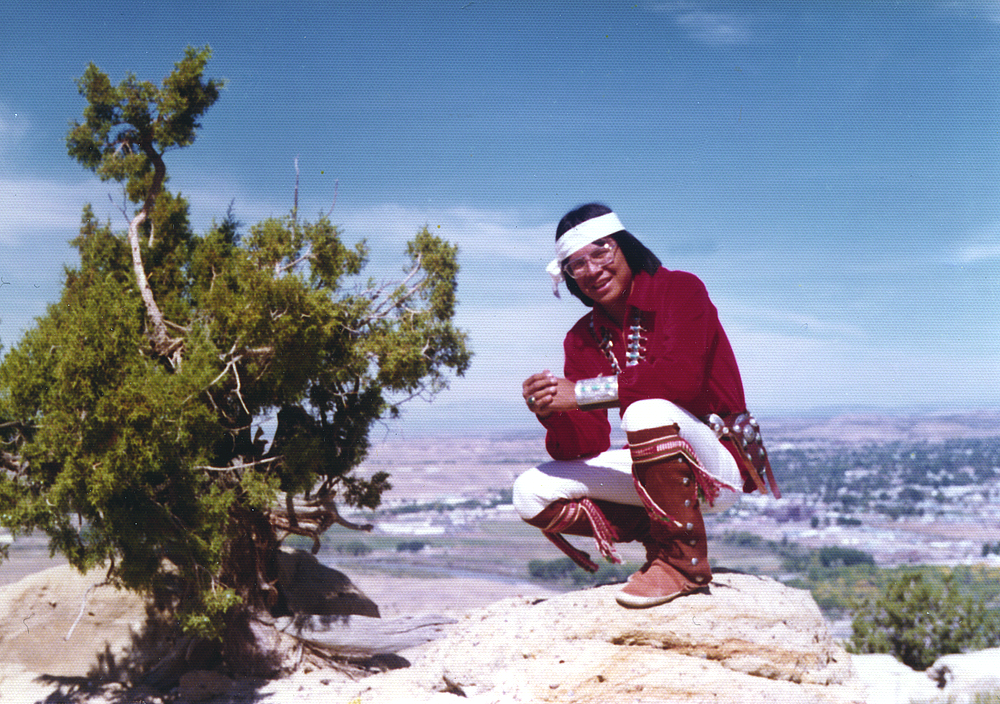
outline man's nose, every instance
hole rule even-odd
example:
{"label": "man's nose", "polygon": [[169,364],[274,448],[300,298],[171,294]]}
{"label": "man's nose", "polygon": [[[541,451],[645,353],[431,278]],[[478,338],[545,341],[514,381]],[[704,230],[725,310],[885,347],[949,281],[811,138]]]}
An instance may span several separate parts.
{"label": "man's nose", "polygon": [[581,276],[590,276],[594,274],[599,274],[603,267],[603,265],[597,263],[589,257],[584,260],[585,269]]}

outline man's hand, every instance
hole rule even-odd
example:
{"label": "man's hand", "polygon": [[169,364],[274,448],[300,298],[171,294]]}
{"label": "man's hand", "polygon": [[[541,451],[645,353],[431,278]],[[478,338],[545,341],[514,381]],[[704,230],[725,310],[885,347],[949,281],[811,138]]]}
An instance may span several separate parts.
{"label": "man's hand", "polygon": [[565,378],[556,378],[548,369],[541,373],[530,376],[522,383],[522,395],[529,409],[540,418],[545,418],[555,412],[572,410],[577,408],[575,393],[575,383]]}

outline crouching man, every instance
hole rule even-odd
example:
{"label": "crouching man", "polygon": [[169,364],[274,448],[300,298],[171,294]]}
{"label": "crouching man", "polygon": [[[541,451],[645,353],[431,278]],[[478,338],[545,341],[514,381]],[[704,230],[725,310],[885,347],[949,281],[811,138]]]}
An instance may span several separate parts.
{"label": "crouching man", "polygon": [[[616,214],[601,204],[587,204],[564,215],[556,230],[556,257],[548,267],[556,291],[561,282],[590,309],[566,334],[563,378],[546,371],[531,375],[522,384],[524,402],[547,430],[546,447],[554,460],[527,471],[516,480],[513,492],[515,508],[526,522],[535,526],[583,568],[595,572],[598,566],[564,539],[563,534],[593,536],[603,556],[617,562],[613,543],[639,541],[646,547],[647,561],[617,595],[620,605],[637,608],[654,606],[707,586],[712,580],[702,511],[723,510],[735,504],[741,492],[766,491],[765,475],[778,496],[757,423],[746,410],[741,378],[731,347],[701,280],[691,274],[663,269],[658,258],[623,227]],[[611,450],[607,408],[619,408],[629,448]]]}

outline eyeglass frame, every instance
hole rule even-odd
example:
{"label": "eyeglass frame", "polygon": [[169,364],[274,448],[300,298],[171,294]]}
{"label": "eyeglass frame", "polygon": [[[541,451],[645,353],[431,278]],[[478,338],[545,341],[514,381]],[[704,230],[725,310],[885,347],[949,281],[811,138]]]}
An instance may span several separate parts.
{"label": "eyeglass frame", "polygon": [[[574,275],[570,270],[570,266],[575,262],[588,262],[600,267],[606,266],[614,260],[614,256],[619,247],[616,241],[610,237],[591,244],[597,244],[600,242],[601,249],[584,255],[567,260],[560,269],[566,277],[576,280],[580,276],[584,274],[583,270]],[[600,261],[594,258],[594,253],[598,253]]]}

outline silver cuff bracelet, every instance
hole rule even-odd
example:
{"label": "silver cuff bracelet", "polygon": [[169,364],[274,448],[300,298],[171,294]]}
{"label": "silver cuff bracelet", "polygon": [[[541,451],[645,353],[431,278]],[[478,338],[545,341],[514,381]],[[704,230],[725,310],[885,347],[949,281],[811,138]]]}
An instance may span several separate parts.
{"label": "silver cuff bracelet", "polygon": [[607,408],[617,405],[618,399],[618,379],[616,375],[580,380],[575,383],[575,396],[578,407],[582,410],[588,410],[598,408]]}

